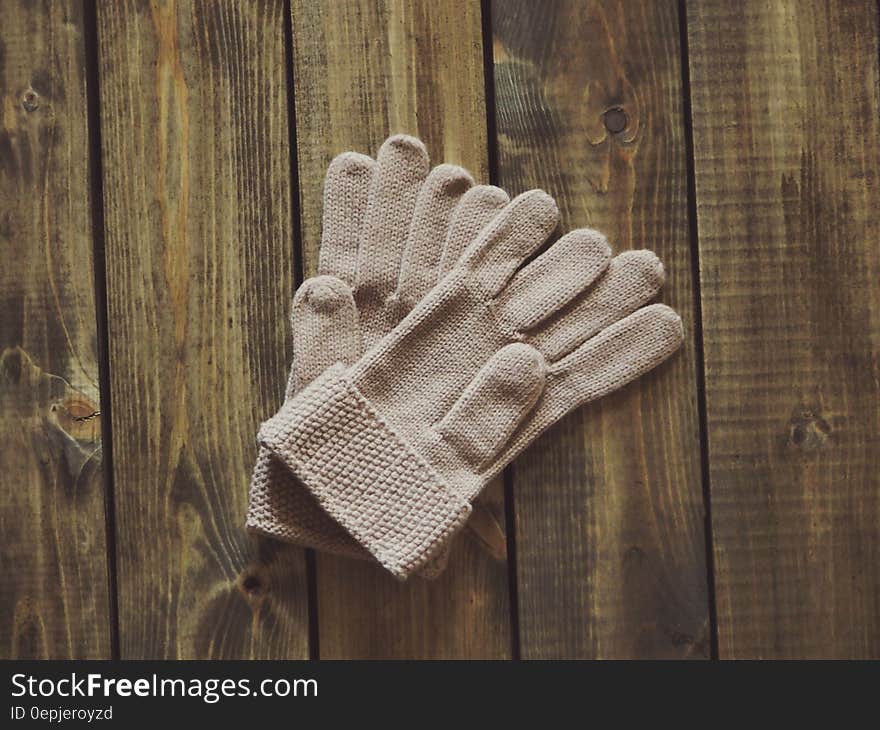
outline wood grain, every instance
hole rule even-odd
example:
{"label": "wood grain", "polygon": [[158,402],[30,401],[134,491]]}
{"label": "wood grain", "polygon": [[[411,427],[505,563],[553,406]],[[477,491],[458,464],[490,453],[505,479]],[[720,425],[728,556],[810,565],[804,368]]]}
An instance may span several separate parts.
{"label": "wood grain", "polygon": [[240,3],[228,0],[220,2],[102,2],[98,8],[107,272],[117,525],[120,645],[122,657],[190,658],[303,657],[307,655],[307,608],[303,552],[247,537],[243,526],[258,423],[278,408],[289,358],[288,311],[294,285],[283,2]]}
{"label": "wood grain", "polygon": [[677,4],[673,2],[556,2],[536,4],[518,0],[494,0],[492,7],[500,183],[514,193],[541,186],[557,198],[565,227],[592,226],[605,232],[615,250],[650,247],[662,258],[668,276],[661,300],[677,309],[685,322],[686,346],[673,359],[626,389],[576,412],[552,429],[515,463],[514,479],[521,652],[524,658],[706,657],[710,643],[695,368],[693,292],[687,214],[687,184]]}
{"label": "wood grain", "polygon": [[[292,10],[302,242],[306,275],[315,274],[320,236],[321,192],[324,170],[334,155],[349,148],[373,155],[389,133],[406,132],[423,138],[435,162],[446,161],[464,165],[481,181],[487,181],[487,150],[480,7],[478,2],[391,0],[320,3],[294,0]],[[504,557],[504,516],[500,485],[493,486],[481,513],[483,542],[472,533],[459,537],[446,574],[435,582],[415,578],[402,585],[378,567],[319,555],[317,560],[318,616],[321,658],[426,658],[507,657],[511,650],[507,569]]]}
{"label": "wood grain", "polygon": [[0,113],[0,360],[0,529],[3,545],[0,555],[0,658],[110,658],[110,630],[101,438],[96,326],[83,19],[81,2],[2,3],[0,16],[3,33],[0,47]]}
{"label": "wood grain", "polygon": [[880,653],[880,240],[878,165],[880,158],[880,100],[878,96],[878,5],[874,2],[748,2],[734,4],[717,1],[688,3],[687,22],[690,49],[698,222],[704,320],[709,449],[720,653],[722,657],[877,657]]}

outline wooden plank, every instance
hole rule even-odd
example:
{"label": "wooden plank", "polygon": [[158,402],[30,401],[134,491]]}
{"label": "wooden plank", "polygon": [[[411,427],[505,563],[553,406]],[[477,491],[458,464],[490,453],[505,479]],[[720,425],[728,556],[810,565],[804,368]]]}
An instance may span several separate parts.
{"label": "wooden plank", "polygon": [[880,192],[880,99],[878,95],[878,7],[874,1],[747,2],[733,4],[717,1],[688,3],[687,19],[692,92],[699,243],[704,321],[710,468],[720,654],[724,657],[880,657],[880,259],[878,255]]}
{"label": "wooden plank", "polygon": [[110,631],[100,417],[92,415],[100,411],[85,67],[82,5],[77,1],[45,2],[0,5],[0,96],[2,123],[0,130],[0,320],[0,524],[4,547],[0,553],[0,658],[110,658]]}
{"label": "wooden plank", "polygon": [[[321,189],[324,170],[334,155],[349,148],[374,154],[388,133],[407,132],[423,138],[435,162],[447,161],[465,165],[481,182],[487,179],[486,118],[479,2],[368,0],[324,4],[296,0],[292,3],[299,172],[305,275],[315,274],[320,237]],[[403,585],[375,566],[319,555],[317,561],[318,610],[321,657],[417,658],[442,657],[509,657],[510,641],[507,567],[504,559],[503,504],[500,485],[493,487],[481,516],[491,524],[482,531],[497,538],[481,544],[471,533],[459,538],[446,575],[431,583],[415,578]]]}
{"label": "wooden plank", "polygon": [[605,231],[615,250],[650,247],[663,259],[668,277],[661,299],[682,313],[687,337],[684,351],[635,384],[564,419],[516,462],[514,476],[519,609],[523,658],[706,657],[710,650],[695,364],[693,291],[687,213],[687,185],[677,4],[673,2],[556,2],[549,5],[516,0],[496,0],[492,6],[500,183],[514,192],[541,186],[558,199],[565,228],[589,225]]}
{"label": "wooden plank", "polygon": [[303,657],[307,655],[307,609],[303,552],[248,538],[243,526],[258,423],[277,409],[289,360],[288,311],[294,285],[283,2],[241,3],[228,0],[220,2],[102,2],[98,9],[111,373],[117,525],[120,645],[123,658]]}

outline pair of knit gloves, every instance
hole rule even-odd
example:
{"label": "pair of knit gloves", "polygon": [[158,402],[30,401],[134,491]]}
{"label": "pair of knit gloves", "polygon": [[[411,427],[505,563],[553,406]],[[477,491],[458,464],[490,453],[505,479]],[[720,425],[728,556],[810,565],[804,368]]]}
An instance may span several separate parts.
{"label": "pair of knit gloves", "polygon": [[649,304],[663,284],[663,266],[651,251],[628,251],[613,257],[605,237],[590,228],[571,231],[545,248],[560,219],[554,199],[534,189],[512,199],[498,187],[476,185],[465,169],[444,163],[429,171],[428,154],[419,139],[397,134],[383,144],[376,159],[347,151],[333,160],[326,173],[319,275],[304,282],[294,297],[292,312],[294,359],[282,408],[258,430],[259,452],[251,487],[248,527],[273,537],[332,553],[375,560],[400,579],[441,572],[448,543],[465,522],[480,491],[537,436],[571,410],[620,388],[668,358],[684,341],[680,317],[666,305]]}

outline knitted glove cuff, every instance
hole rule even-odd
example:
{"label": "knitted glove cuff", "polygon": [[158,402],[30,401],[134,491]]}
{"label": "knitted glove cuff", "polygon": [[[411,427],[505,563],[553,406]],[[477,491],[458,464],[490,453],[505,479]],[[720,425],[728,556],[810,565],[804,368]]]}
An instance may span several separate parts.
{"label": "knitted glove cuff", "polygon": [[447,487],[438,475],[377,412],[373,406],[345,375],[345,367],[340,364],[330,368],[294,398],[288,399],[278,413],[261,426],[259,440],[281,458],[311,492],[324,510],[375,556],[379,563],[399,578],[405,578],[432,557],[447,539],[465,523],[470,511],[470,504]]}

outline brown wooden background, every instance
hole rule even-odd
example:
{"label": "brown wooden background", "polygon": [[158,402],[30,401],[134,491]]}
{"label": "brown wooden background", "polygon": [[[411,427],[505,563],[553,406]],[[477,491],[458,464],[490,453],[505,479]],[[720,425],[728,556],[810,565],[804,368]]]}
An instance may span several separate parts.
{"label": "brown wooden background", "polygon": [[[618,657],[878,657],[880,652],[880,114],[877,0],[625,0],[533,2],[529,0],[165,1],[4,0],[0,6],[0,438],[0,657]],[[278,406],[290,354],[286,312],[298,278],[315,272],[323,170],[333,155],[348,148],[372,153],[395,130],[421,135],[435,160],[457,162],[512,192],[541,185],[558,198],[566,226],[601,227],[617,248],[651,247],[667,264],[664,300],[682,312],[688,337],[683,353],[639,382],[563,421],[517,462],[487,500],[479,531],[462,536],[441,581],[398,584],[381,570],[248,537],[242,527],[257,424]]]}

